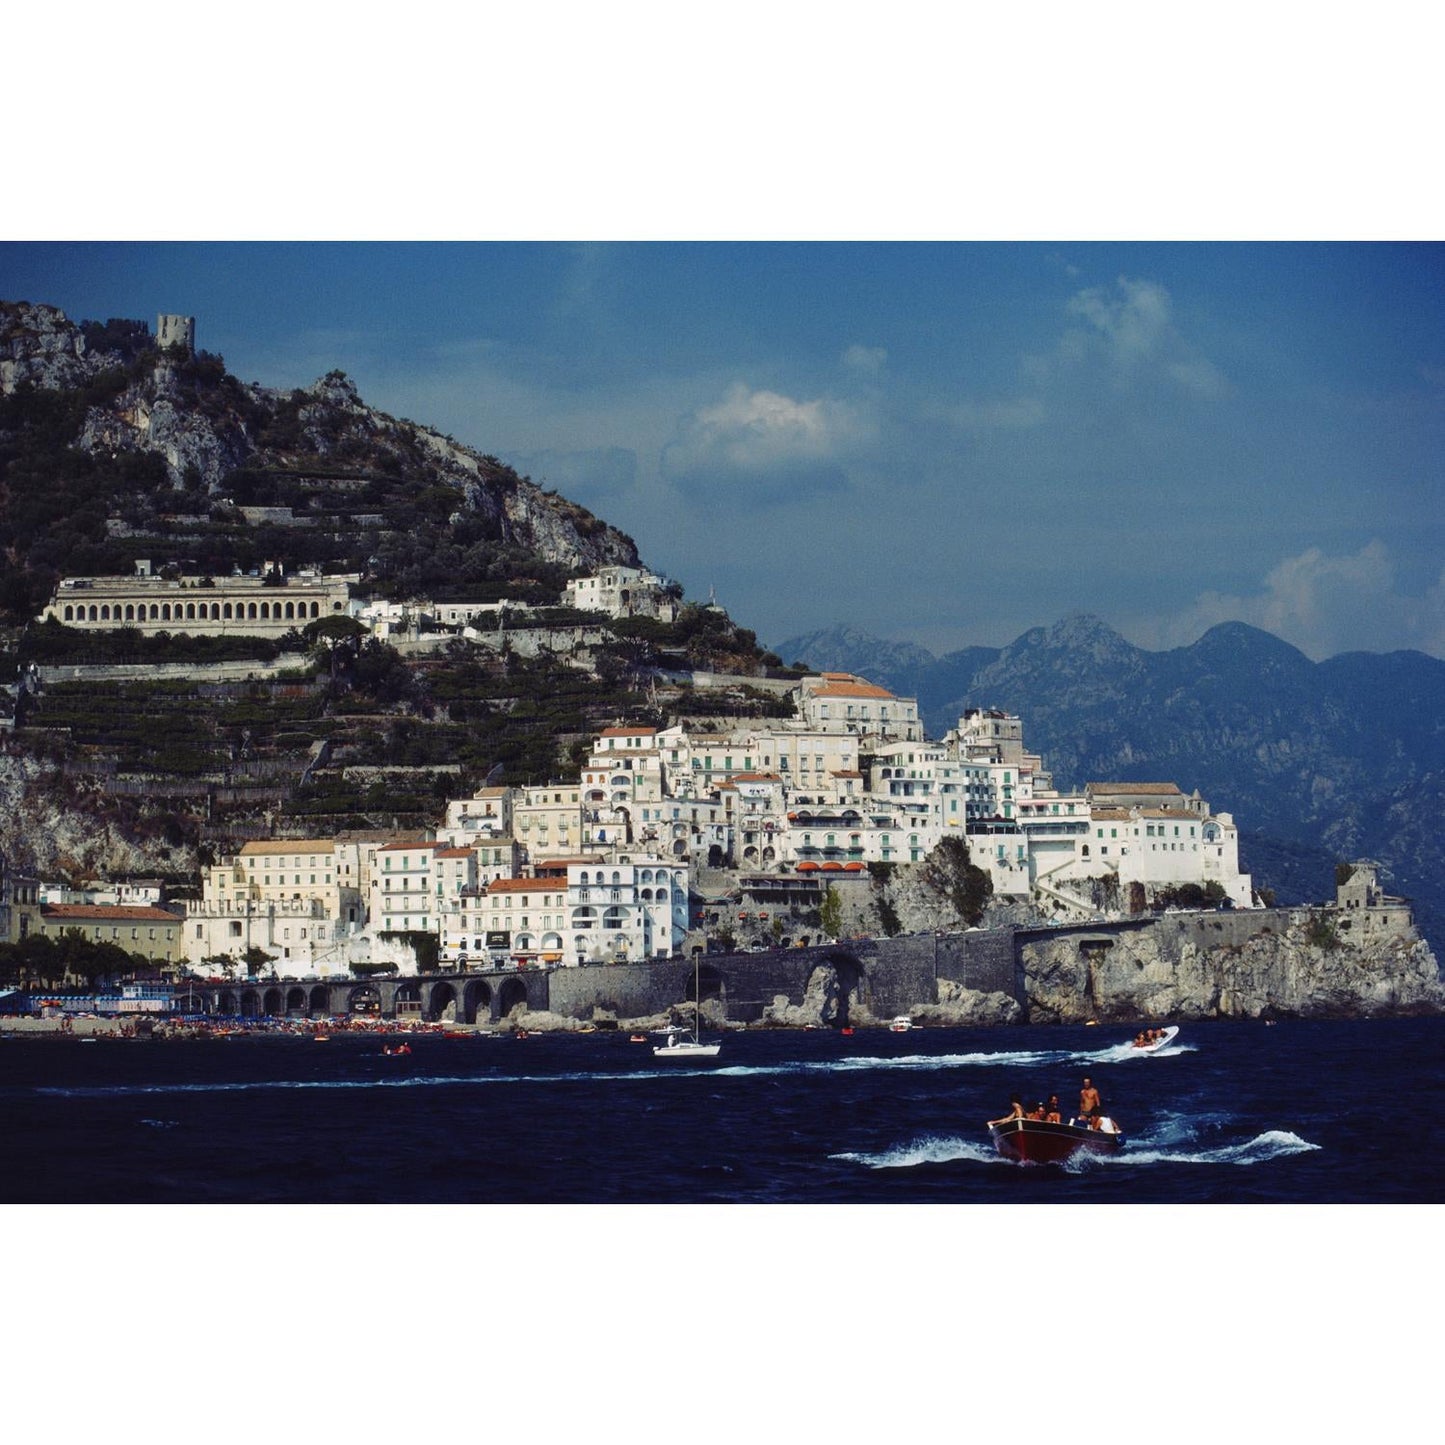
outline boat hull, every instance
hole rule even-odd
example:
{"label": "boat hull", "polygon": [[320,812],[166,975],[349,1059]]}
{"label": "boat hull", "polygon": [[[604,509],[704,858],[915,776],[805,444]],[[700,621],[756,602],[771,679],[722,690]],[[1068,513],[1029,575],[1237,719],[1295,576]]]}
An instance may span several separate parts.
{"label": "boat hull", "polygon": [[1025,1163],[1061,1163],[1080,1153],[1107,1155],[1115,1154],[1123,1148],[1124,1138],[1121,1133],[1108,1133],[1067,1124],[1052,1124],[1034,1120],[1018,1119],[988,1127],[996,1149],[1002,1157]]}
{"label": "boat hull", "polygon": [[688,1041],[674,1042],[653,1048],[654,1057],[662,1058],[685,1059],[714,1058],[720,1054],[720,1044],[705,1044]]}

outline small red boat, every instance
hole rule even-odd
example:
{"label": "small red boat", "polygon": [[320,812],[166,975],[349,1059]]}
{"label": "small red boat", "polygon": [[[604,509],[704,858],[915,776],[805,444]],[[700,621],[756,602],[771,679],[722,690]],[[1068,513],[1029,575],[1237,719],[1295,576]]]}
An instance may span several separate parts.
{"label": "small red boat", "polygon": [[1004,1157],[1027,1163],[1060,1163],[1081,1152],[1109,1155],[1119,1152],[1124,1147],[1124,1137],[1112,1120],[1104,1119],[1098,1129],[1072,1124],[1059,1124],[1021,1118],[987,1125],[998,1154]]}

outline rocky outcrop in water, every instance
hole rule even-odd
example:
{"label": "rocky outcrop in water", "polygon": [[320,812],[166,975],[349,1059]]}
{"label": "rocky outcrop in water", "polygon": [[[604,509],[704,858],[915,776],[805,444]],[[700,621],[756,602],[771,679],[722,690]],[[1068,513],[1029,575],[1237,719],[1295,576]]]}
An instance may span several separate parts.
{"label": "rocky outcrop in water", "polygon": [[[1445,991],[1434,954],[1414,930],[1406,909],[1382,910],[1347,920],[1334,910],[1272,912],[1279,928],[1253,920],[1252,936],[1210,942],[1201,925],[1171,929],[1167,920],[1150,927],[1090,936],[1075,934],[1025,944],[1021,952],[1031,1022],[1137,1021],[1269,1017],[1376,1017],[1445,1011]],[[1339,923],[1350,922],[1350,936],[1341,937]]]}

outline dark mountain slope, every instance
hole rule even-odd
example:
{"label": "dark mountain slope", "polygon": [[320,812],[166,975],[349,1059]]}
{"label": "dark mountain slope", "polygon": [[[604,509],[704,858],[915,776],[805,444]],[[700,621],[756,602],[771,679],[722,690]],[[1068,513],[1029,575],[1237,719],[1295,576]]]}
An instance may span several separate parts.
{"label": "dark mountain slope", "polygon": [[247,571],[272,561],[362,573],[379,595],[427,594],[553,600],[569,572],[610,563],[638,564],[633,540],[566,499],[541,489],[500,462],[427,428],[369,408],[343,373],[333,371],[306,389],[276,390],[239,382],[215,355],[158,349],[143,322],[73,323],[54,307],[0,301],[0,610],[16,623],[38,612],[60,575],[128,574],[139,557],[198,573]]}

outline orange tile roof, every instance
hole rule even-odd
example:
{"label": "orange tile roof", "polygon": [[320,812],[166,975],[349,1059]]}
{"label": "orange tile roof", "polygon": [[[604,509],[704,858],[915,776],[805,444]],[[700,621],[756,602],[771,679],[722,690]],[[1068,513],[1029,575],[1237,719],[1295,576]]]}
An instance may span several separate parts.
{"label": "orange tile roof", "polygon": [[484,891],[490,894],[548,891],[556,886],[555,880],[539,878],[507,878],[494,880],[486,885]]}
{"label": "orange tile roof", "polygon": [[330,853],[334,851],[334,843],[332,839],[310,839],[246,842],[240,850],[241,855],[247,856],[316,852]]}
{"label": "orange tile roof", "polygon": [[161,908],[145,905],[61,904],[41,904],[41,917],[61,921],[132,922],[162,922],[172,924],[184,922],[182,915]]}
{"label": "orange tile roof", "polygon": [[603,737],[616,736],[655,736],[658,730],[653,727],[637,727],[633,728],[619,727],[610,727],[602,730],[599,736]]}
{"label": "orange tile roof", "polygon": [[865,698],[894,700],[894,694],[883,688],[870,683],[850,681],[833,683],[814,691],[813,696],[821,698]]}

